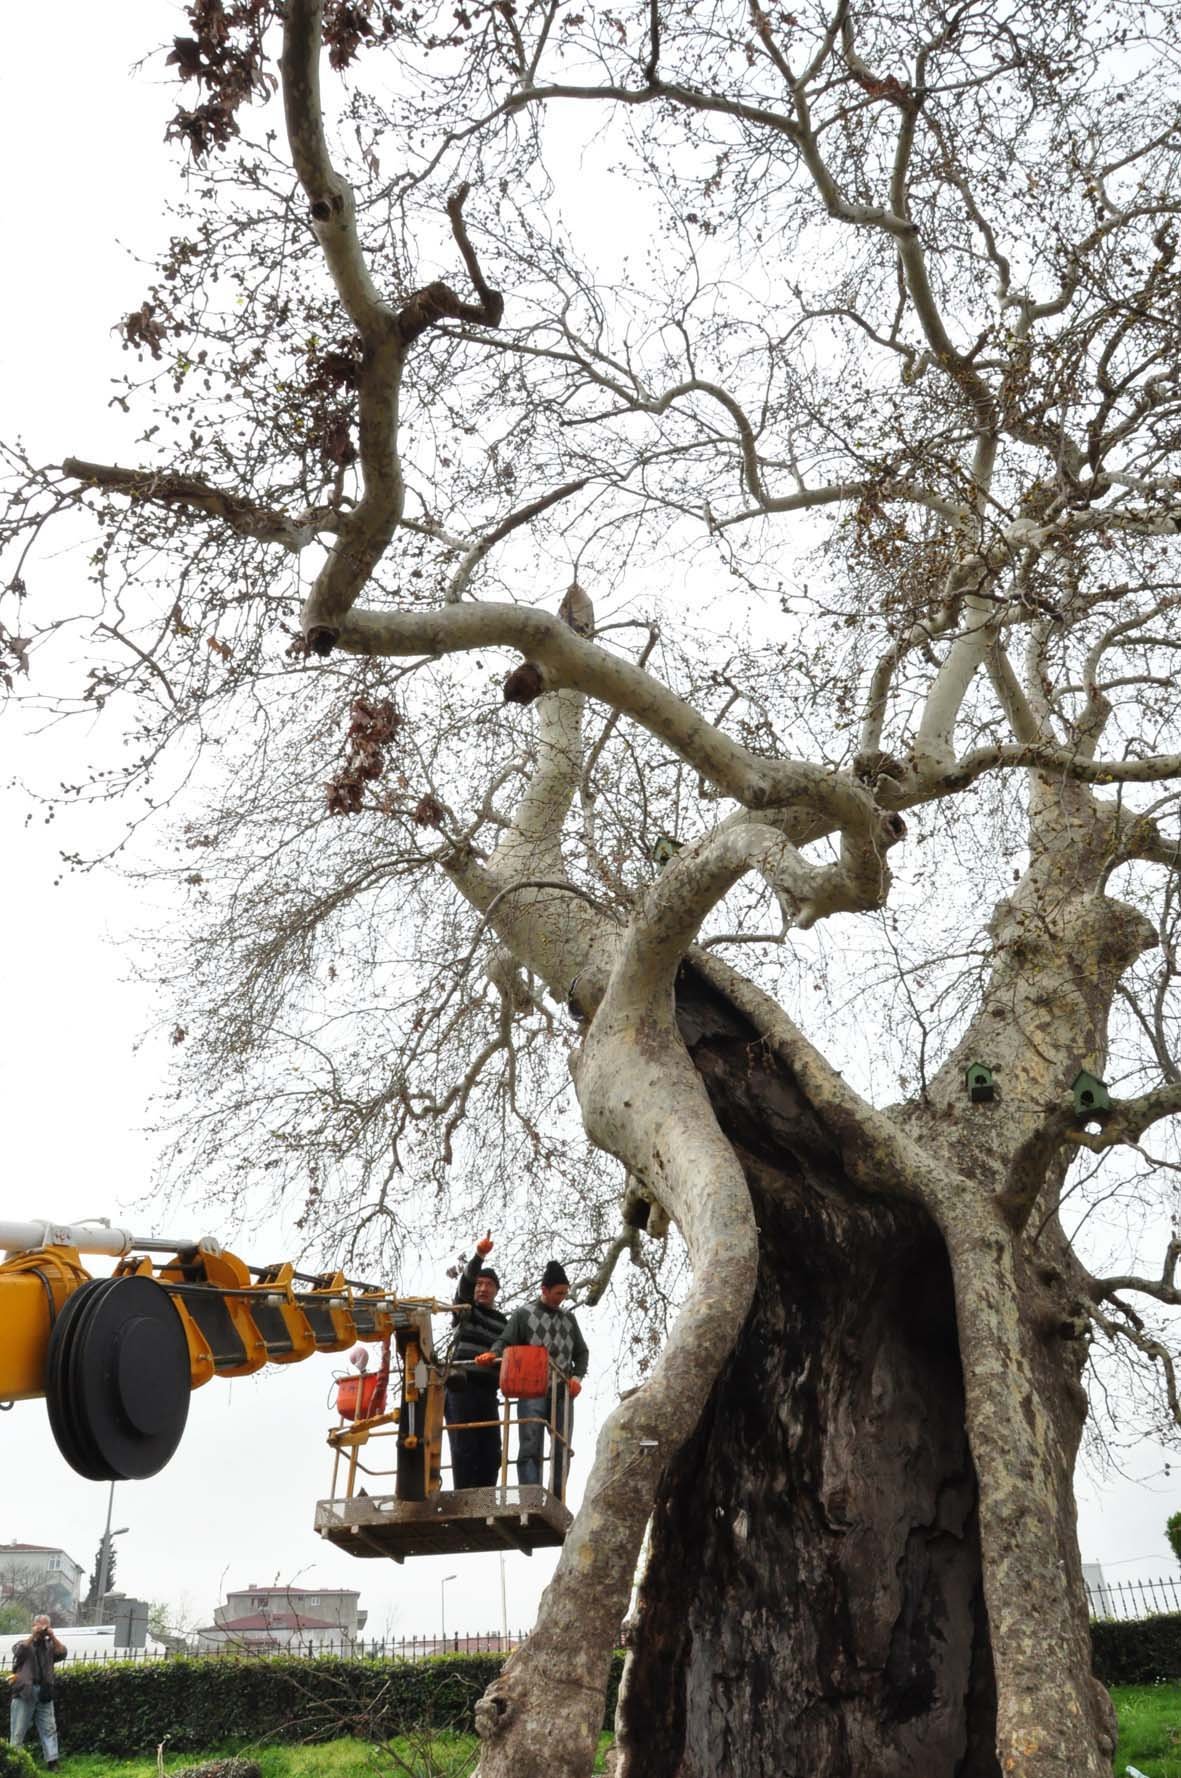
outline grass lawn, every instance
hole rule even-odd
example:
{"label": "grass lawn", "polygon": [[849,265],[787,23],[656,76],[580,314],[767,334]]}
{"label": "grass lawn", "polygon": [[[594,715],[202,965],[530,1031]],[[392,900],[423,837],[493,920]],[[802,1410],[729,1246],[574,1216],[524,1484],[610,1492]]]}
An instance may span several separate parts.
{"label": "grass lawn", "polygon": [[1114,1771],[1122,1778],[1129,1763],[1138,1768],[1150,1778],[1181,1778],[1181,1685],[1163,1685],[1120,1688],[1112,1690],[1121,1728]]}
{"label": "grass lawn", "polygon": [[[264,1778],[379,1778],[460,1778],[468,1778],[474,1764],[475,1736],[440,1734],[427,1742],[424,1738],[400,1739],[383,1747],[348,1738],[329,1743],[304,1746],[269,1746],[220,1749],[204,1754],[165,1754],[165,1774],[235,1751],[259,1764]],[[122,1761],[106,1756],[69,1753],[66,1767],[70,1778],[156,1778],[157,1767],[154,1757]]]}
{"label": "grass lawn", "polygon": [[[311,1746],[267,1746],[237,1750],[258,1762],[265,1778],[469,1778],[476,1762],[475,1736],[440,1734],[428,1741],[419,1737],[401,1739],[383,1747],[349,1739]],[[1120,1724],[1120,1741],[1114,1768],[1117,1778],[1123,1778],[1129,1763],[1151,1778],[1181,1778],[1181,1684],[1118,1688],[1113,1693]],[[66,1750],[68,1778],[157,1778],[155,1757],[126,1760]],[[164,1759],[166,1775],[230,1750],[217,1750],[205,1755],[168,1754]],[[602,1736],[595,1771],[600,1772],[610,1737]]]}
{"label": "grass lawn", "polygon": [[[441,1733],[430,1739],[413,1737],[378,1746],[350,1738],[311,1746],[272,1746],[219,1749],[203,1754],[165,1754],[164,1769],[167,1774],[235,1751],[259,1764],[264,1778],[468,1778],[476,1765],[476,1736]],[[75,1753],[65,1749],[62,1763],[70,1778],[156,1778],[157,1766],[154,1756],[125,1760],[95,1754]],[[603,1753],[610,1744],[610,1736],[602,1736],[594,1770],[601,1773]]]}

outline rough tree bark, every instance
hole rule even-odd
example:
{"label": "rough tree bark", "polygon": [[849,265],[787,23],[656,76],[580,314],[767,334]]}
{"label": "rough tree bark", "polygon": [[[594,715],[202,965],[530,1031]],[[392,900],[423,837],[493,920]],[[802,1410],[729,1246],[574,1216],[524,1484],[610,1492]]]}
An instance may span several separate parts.
{"label": "rough tree bark", "polygon": [[975,1480],[965,1437],[950,1280],[940,1243],[884,1211],[785,1214],[777,1198],[759,1204],[764,1257],[756,1306],[698,1432],[664,1481],[638,1618],[632,1672],[618,1724],[634,1770],[659,1778],[703,1778],[722,1771],[756,1778],[822,1772],[829,1778],[912,1778],[997,1778],[994,1689],[981,1587]]}

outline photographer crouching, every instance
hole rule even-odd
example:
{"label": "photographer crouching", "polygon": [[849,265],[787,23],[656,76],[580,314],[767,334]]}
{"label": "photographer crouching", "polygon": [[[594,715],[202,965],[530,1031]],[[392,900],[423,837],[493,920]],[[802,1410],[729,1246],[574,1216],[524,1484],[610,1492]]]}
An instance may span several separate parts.
{"label": "photographer crouching", "polygon": [[12,1689],[10,1713],[10,1743],[18,1748],[22,1745],[31,1725],[35,1722],[46,1766],[51,1772],[59,1769],[59,1752],[54,1700],[54,1665],[68,1652],[54,1633],[48,1615],[39,1615],[33,1619],[30,1636],[14,1645],[12,1671],[8,1679]]}

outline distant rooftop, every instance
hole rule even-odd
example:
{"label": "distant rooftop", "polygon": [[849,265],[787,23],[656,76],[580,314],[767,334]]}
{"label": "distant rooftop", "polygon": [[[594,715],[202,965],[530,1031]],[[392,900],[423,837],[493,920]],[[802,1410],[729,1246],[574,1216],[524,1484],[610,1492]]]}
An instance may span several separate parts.
{"label": "distant rooftop", "polygon": [[16,1542],[11,1542],[6,1544],[0,1544],[0,1556],[6,1553],[21,1554],[56,1554],[66,1556],[75,1566],[80,1567],[61,1546],[46,1546],[32,1543]]}
{"label": "distant rooftop", "polygon": [[272,1594],[284,1597],[298,1594],[305,1595],[310,1594],[333,1597],[359,1597],[359,1590],[343,1588],[327,1588],[310,1584],[306,1586],[286,1585],[257,1585],[251,1583],[245,1586],[228,1588],[227,1596],[245,1593]]}

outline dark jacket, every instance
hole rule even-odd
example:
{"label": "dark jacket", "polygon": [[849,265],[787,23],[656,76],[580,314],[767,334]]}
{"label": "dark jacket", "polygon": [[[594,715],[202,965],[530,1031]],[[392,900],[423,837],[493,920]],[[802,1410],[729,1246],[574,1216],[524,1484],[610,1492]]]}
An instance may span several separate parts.
{"label": "dark jacket", "polygon": [[31,1637],[14,1644],[12,1671],[15,1682],[10,1688],[11,1694],[27,1702],[33,1701],[33,1686],[52,1685],[55,1662],[63,1658],[67,1652],[65,1646],[51,1633],[40,1643]]}
{"label": "dark jacket", "polygon": [[[485,1258],[477,1252],[464,1268],[456,1290],[456,1301],[472,1305],[465,1315],[452,1317],[457,1330],[451,1354],[452,1363],[470,1361],[492,1348],[506,1327],[507,1317],[496,1308],[477,1305],[474,1300],[475,1284]],[[476,1381],[493,1390],[496,1384],[495,1367],[487,1367],[491,1376],[470,1370],[458,1374],[469,1383]],[[454,1373],[447,1381],[452,1386],[457,1379]]]}
{"label": "dark jacket", "polygon": [[581,1378],[585,1377],[589,1362],[589,1352],[573,1313],[563,1308],[551,1309],[540,1299],[514,1310],[502,1334],[496,1341],[493,1349],[500,1355],[509,1345],[542,1345],[546,1347],[553,1361],[564,1373]]}

